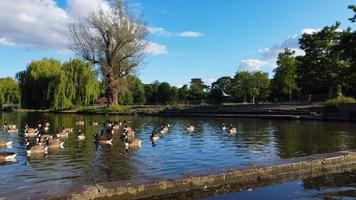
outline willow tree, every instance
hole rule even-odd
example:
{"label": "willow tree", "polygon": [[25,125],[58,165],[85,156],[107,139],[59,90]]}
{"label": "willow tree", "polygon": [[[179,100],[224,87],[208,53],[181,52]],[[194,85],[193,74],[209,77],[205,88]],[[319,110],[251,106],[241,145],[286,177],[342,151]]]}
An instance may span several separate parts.
{"label": "willow tree", "polygon": [[113,6],[108,10],[101,10],[91,13],[88,18],[79,21],[70,25],[71,39],[71,49],[85,59],[96,65],[99,65],[106,85],[106,89],[105,93],[111,105],[118,105],[118,95],[127,89],[127,78],[143,60],[145,56],[145,49],[148,43],[145,39],[147,35],[148,31],[145,25],[139,20],[130,15],[129,11],[123,0],[118,0],[117,6]]}

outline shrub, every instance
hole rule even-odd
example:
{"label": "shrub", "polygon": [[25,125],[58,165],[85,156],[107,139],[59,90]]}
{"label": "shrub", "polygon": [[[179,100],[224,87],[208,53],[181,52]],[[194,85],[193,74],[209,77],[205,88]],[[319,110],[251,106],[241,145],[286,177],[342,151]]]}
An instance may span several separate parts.
{"label": "shrub", "polygon": [[329,100],[325,102],[325,108],[327,112],[336,112],[340,110],[340,104],[349,103],[356,103],[356,100],[354,98],[350,97],[340,97],[336,98]]}

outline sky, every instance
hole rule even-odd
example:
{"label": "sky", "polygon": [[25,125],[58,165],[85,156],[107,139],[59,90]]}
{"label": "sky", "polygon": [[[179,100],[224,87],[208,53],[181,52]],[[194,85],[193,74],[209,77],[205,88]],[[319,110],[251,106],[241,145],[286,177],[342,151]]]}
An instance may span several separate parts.
{"label": "sky", "polygon": [[[201,78],[208,84],[223,76],[234,76],[235,72],[245,70],[250,71],[261,70],[273,75],[273,70],[276,66],[275,62],[279,52],[286,48],[292,48],[300,55],[304,54],[298,47],[298,39],[302,33],[312,33],[325,26],[340,21],[342,28],[351,27],[355,30],[355,25],[347,21],[353,14],[346,6],[356,4],[356,0],[270,0],[266,1],[256,0],[128,0],[130,11],[142,16],[150,32],[148,38],[150,42],[146,50],[149,55],[135,72],[145,84],[157,80],[161,82],[165,81],[177,86],[189,83],[191,78]],[[104,8],[110,5],[104,0],[0,0],[0,77],[8,76],[14,77],[17,72],[24,70],[32,60],[37,60],[47,57],[58,59],[63,62],[77,56],[68,49],[68,24],[74,20],[86,16],[92,11],[99,7]]]}

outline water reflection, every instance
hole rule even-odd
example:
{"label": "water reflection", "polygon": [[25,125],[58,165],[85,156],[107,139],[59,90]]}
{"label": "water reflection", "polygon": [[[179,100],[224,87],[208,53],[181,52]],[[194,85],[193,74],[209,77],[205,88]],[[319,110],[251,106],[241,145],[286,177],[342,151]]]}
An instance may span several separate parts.
{"label": "water reflection", "polygon": [[[0,132],[0,139],[14,140],[14,147],[8,151],[14,151],[18,154],[16,163],[0,166],[0,194],[6,195],[17,190],[41,191],[47,187],[65,187],[80,184],[122,180],[143,179],[160,177],[173,178],[183,173],[195,172],[205,170],[234,167],[293,157],[351,149],[356,148],[356,125],[348,123],[309,121],[295,121],[224,118],[187,118],[113,116],[97,115],[45,114],[37,113],[0,113],[0,126],[4,120],[17,124],[20,130],[18,135],[10,135]],[[26,122],[32,127],[37,126],[38,121],[47,121],[51,124],[48,134],[54,135],[57,127],[73,127],[75,134],[71,134],[64,144],[64,149],[52,152],[46,157],[27,158],[23,130]],[[123,142],[119,138],[119,134],[114,135],[113,145],[97,145],[93,142],[95,133],[100,133],[102,127],[101,121],[114,120],[132,120],[131,125],[137,137],[142,139],[142,149],[125,151]],[[153,146],[149,138],[153,129],[158,129],[162,123],[170,123],[171,127],[168,133],[160,135],[160,140]],[[222,123],[234,125],[238,131],[237,136],[230,136],[229,132],[222,130]],[[77,134],[79,129],[86,133],[86,140],[78,143]],[[195,125],[195,133],[187,133],[186,128],[187,123]],[[86,125],[78,127],[74,126],[76,121],[84,121]],[[98,126],[91,126],[92,121],[100,122]]]}

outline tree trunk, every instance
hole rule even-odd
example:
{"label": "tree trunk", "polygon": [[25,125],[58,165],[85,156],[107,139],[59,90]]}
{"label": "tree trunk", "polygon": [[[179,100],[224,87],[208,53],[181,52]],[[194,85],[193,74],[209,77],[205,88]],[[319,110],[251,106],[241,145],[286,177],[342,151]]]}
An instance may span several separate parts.
{"label": "tree trunk", "polygon": [[115,78],[114,77],[113,71],[109,68],[110,69],[106,71],[107,84],[106,91],[106,96],[110,105],[118,105],[118,89]]}

